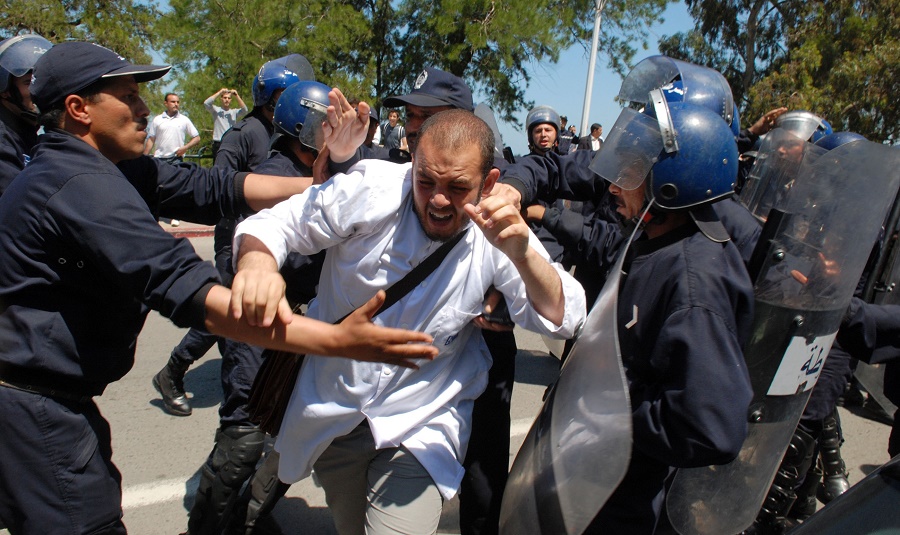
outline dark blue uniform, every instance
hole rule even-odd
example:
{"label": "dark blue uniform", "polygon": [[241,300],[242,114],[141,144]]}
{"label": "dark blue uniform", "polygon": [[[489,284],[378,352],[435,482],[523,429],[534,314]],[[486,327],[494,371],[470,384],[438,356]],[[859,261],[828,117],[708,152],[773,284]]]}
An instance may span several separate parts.
{"label": "dark blue uniform", "polygon": [[[746,411],[753,394],[741,348],[752,324],[753,290],[740,253],[732,242],[716,243],[705,237],[692,221],[653,240],[637,240],[631,247],[619,296],[618,321],[620,342],[633,411],[634,446],[628,472],[586,533],[653,533],[662,512],[666,482],[676,468],[727,463],[736,456],[747,434]],[[501,180],[517,188],[523,195],[523,204],[534,198],[572,197],[596,195],[597,180],[588,167],[590,154],[577,152],[564,158],[555,155],[510,166]],[[620,228],[598,220],[597,250],[615,248],[623,240]]]}
{"label": "dark blue uniform", "polygon": [[115,165],[88,144],[63,131],[53,130],[41,137],[32,161],[0,199],[0,380],[0,404],[5,438],[0,444],[0,519],[16,533],[26,533],[126,533],[121,521],[120,474],[112,463],[109,428],[90,396],[101,395],[107,384],[122,377],[133,365],[137,336],[150,309],[156,310],[180,326],[203,326],[205,295],[219,279],[213,267],[199,259],[188,241],[174,238],[158,225],[156,215],[209,223],[224,216],[249,211],[243,198],[243,174],[203,169],[186,163],[175,167],[146,156]]}
{"label": "dark blue uniform", "polygon": [[[243,343],[222,339],[201,329],[191,329],[173,350],[171,357],[186,367],[202,357],[218,342],[223,359],[222,384],[225,397],[220,409],[220,417],[223,423],[239,425],[249,424],[245,406],[250,386],[261,362],[262,350]],[[264,119],[260,107],[252,111],[224,135],[215,159],[214,167],[231,170],[252,171],[266,159],[273,128],[270,122]],[[215,262],[225,285],[229,287],[234,274],[231,266],[232,250],[231,245],[236,219],[224,218],[216,223],[214,240]],[[252,373],[239,364],[237,360],[248,360]]]}
{"label": "dark blue uniform", "polygon": [[30,157],[30,153],[36,141],[36,127],[30,124],[0,105],[0,196],[4,192],[15,177],[24,168]]}

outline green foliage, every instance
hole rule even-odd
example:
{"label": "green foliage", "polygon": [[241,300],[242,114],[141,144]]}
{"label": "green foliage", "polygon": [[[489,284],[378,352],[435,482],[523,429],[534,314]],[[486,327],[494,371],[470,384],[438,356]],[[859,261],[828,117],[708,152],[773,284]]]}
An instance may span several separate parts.
{"label": "green foliage", "polygon": [[826,118],[838,130],[852,130],[876,141],[896,142],[900,131],[900,105],[897,98],[900,88],[900,0],[789,0],[781,2],[770,0],[686,0],[698,26],[694,31],[663,37],[659,50],[671,56],[716,68],[726,76],[741,107],[747,125],[767,111],[780,106],[811,111]]}
{"label": "green foliage", "polygon": [[37,33],[55,43],[67,40],[82,40],[95,42],[109,48],[136,63],[147,63],[151,59],[148,50],[153,47],[154,24],[159,14],[154,4],[135,0],[104,0],[98,1],[76,0],[2,0],[0,11],[0,37],[7,37],[22,33]]}
{"label": "green foliage", "polygon": [[[428,64],[464,77],[473,89],[487,96],[500,117],[511,121],[514,113],[534,104],[525,100],[525,91],[539,63],[557,61],[561,52],[574,44],[589,44],[594,20],[594,1],[573,0],[172,0],[163,14],[151,0],[1,0],[0,25],[6,35],[32,30],[55,42],[68,39],[91,40],[111,48],[134,62],[149,63],[151,49],[158,50],[174,70],[161,82],[150,84],[147,101],[155,113],[162,112],[162,86],[174,85],[182,98],[184,110],[203,133],[207,144],[212,121],[201,102],[224,85],[238,90],[249,106],[252,79],[263,62],[294,52],[307,56],[321,82],[341,88],[347,95],[379,106],[384,97],[408,91],[417,75]],[[637,0],[630,2],[610,2],[604,6],[600,46],[601,55],[619,73],[626,73],[638,48],[648,48],[646,27],[658,21],[669,0]]]}
{"label": "green foliage", "polygon": [[897,144],[900,131],[900,55],[900,0],[834,0],[810,2],[802,21],[788,33],[788,54],[777,70],[770,72],[753,87],[750,94],[750,117],[756,116],[778,105],[785,105],[793,109],[807,109],[827,119],[836,130],[847,130],[859,133],[874,141]]}

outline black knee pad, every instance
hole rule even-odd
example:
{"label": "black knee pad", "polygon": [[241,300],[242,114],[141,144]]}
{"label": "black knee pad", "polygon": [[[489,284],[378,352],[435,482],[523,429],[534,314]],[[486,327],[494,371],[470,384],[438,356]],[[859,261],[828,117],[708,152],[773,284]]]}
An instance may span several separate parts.
{"label": "black knee pad", "polygon": [[217,431],[215,447],[208,462],[209,467],[219,481],[227,487],[232,488],[239,488],[249,478],[262,454],[266,434],[256,427],[240,426],[232,426]]}

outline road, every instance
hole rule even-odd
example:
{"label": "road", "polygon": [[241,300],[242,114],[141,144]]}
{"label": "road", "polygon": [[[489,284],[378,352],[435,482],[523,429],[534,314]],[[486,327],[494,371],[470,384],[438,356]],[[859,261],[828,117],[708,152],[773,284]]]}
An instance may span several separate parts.
{"label": "road", "polygon": [[[186,387],[192,397],[193,416],[176,418],[165,413],[158,395],[151,385],[151,377],[165,365],[171,351],[185,332],[155,313],[151,313],[139,339],[135,367],[123,379],[111,385],[97,403],[112,426],[114,461],[122,472],[124,519],[132,535],[174,535],[185,531],[188,511],[198,482],[198,471],[212,447],[220,398],[219,370],[220,358],[215,348],[186,374]],[[538,336],[518,330],[519,349],[514,392],[511,461],[540,406],[542,393],[557,373],[558,365]],[[886,447],[890,427],[861,417],[842,408],[841,414],[846,440],[843,451],[850,473],[851,482],[856,482],[877,466],[888,460]],[[305,533],[329,535],[335,533],[322,491],[309,479],[293,486],[276,508],[274,516],[287,533]],[[458,533],[455,501],[446,505],[440,533]],[[198,252],[207,259],[212,257],[212,237],[191,238]]]}

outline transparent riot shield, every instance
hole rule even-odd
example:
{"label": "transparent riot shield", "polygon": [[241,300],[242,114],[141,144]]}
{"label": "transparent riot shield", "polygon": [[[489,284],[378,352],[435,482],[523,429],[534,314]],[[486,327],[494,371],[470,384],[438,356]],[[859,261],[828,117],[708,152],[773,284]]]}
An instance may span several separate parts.
{"label": "transparent riot shield", "polygon": [[479,103],[474,110],[474,114],[485,122],[490,128],[494,136],[495,143],[494,152],[495,161],[504,159],[503,152],[504,143],[493,111],[490,107],[483,103]]}
{"label": "transparent riot shield", "polygon": [[756,159],[740,195],[741,203],[764,222],[773,207],[780,206],[794,184],[802,165],[811,165],[818,157],[828,151],[797,137],[787,130],[775,129],[762,138]]}
{"label": "transparent riot shield", "polygon": [[583,532],[624,477],[630,460],[631,444],[631,408],[618,344],[616,320],[617,300],[624,250],[586,320],[582,331],[514,461],[502,501],[500,531],[504,535],[539,534],[579,534]]}
{"label": "transparent riot shield", "polygon": [[[856,141],[811,158],[802,158],[795,174],[758,173],[773,181],[764,185],[774,201],[755,203],[755,215],[766,224],[756,251],[755,288],[756,303],[753,332],[744,352],[755,395],[748,413],[749,434],[736,460],[724,465],[679,470],[667,495],[667,510],[673,526],[681,534],[735,535],[750,526],[757,516],[826,357],[900,181],[900,151],[866,141]],[[762,156],[772,162],[781,146],[770,143]],[[808,154],[806,146],[799,153]]]}

